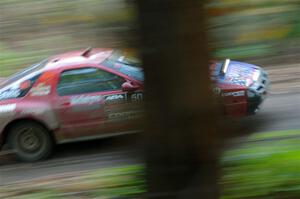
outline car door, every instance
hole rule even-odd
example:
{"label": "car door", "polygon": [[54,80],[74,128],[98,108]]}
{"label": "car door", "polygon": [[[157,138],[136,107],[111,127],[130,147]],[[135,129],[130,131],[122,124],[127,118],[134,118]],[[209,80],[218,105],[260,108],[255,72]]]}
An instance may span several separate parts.
{"label": "car door", "polygon": [[57,99],[55,101],[57,113],[61,126],[61,133],[65,139],[84,138],[89,136],[102,135],[113,133],[115,131],[114,126],[111,121],[117,125],[121,121],[111,119],[115,114],[124,112],[127,108],[126,107],[127,93],[122,91],[122,85],[126,80],[112,73],[100,69],[96,67],[81,67],[83,68],[70,69],[62,71],[58,79],[56,91],[57,95]]}

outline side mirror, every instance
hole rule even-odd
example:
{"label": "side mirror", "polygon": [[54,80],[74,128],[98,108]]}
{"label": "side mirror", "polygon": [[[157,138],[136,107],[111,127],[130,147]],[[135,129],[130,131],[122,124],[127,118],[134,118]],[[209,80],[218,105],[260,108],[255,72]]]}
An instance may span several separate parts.
{"label": "side mirror", "polygon": [[122,91],[127,92],[132,92],[137,90],[138,88],[139,90],[139,86],[138,85],[134,85],[130,82],[127,82],[123,83],[121,87],[122,87]]}

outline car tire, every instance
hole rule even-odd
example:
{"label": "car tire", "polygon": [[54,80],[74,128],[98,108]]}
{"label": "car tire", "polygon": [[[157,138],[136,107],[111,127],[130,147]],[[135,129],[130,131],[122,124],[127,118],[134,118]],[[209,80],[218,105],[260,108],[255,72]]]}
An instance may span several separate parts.
{"label": "car tire", "polygon": [[37,123],[33,122],[19,122],[10,128],[9,135],[9,144],[15,153],[18,159],[22,161],[29,162],[33,162],[43,160],[47,158],[51,155],[54,145],[53,139],[52,139],[48,130],[43,126]]}

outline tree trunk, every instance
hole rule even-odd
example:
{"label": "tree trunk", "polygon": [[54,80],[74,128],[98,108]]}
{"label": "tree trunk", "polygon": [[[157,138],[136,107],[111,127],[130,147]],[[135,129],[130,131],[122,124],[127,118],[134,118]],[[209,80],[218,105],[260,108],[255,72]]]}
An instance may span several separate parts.
{"label": "tree trunk", "polygon": [[138,13],[141,55],[145,72],[145,81],[147,121],[147,129],[145,134],[146,148],[147,181],[149,194],[149,198],[178,198],[187,199],[198,198],[213,199],[218,198],[219,194],[217,184],[217,161],[219,150],[218,138],[215,128],[215,115],[209,71],[209,61],[205,19],[205,13],[202,1],[192,0],[136,0],[139,13]]}

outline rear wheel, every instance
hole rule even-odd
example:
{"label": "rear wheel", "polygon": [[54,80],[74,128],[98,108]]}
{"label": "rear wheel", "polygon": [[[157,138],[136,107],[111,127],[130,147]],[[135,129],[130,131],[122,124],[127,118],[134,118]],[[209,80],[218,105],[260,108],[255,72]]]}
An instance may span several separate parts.
{"label": "rear wheel", "polygon": [[25,122],[21,123],[17,123],[10,129],[9,136],[9,143],[12,148],[15,152],[18,158],[23,161],[30,162],[42,160],[48,158],[51,153],[53,149],[53,141],[47,129],[41,125],[37,123],[31,122]]}

